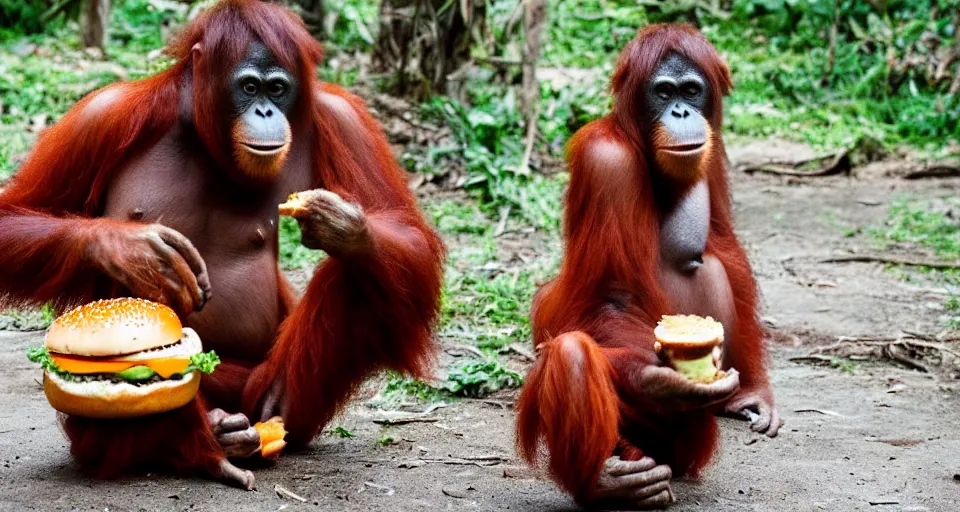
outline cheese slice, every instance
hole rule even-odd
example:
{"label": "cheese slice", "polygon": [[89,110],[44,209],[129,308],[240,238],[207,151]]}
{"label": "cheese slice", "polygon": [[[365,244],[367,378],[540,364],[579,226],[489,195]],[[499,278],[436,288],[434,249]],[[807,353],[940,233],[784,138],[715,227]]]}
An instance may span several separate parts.
{"label": "cheese slice", "polygon": [[188,357],[176,357],[152,359],[135,361],[123,360],[112,360],[108,358],[83,358],[51,353],[51,357],[58,366],[64,371],[75,374],[118,373],[135,366],[146,366],[154,370],[157,374],[166,379],[175,374],[184,373],[190,361]]}

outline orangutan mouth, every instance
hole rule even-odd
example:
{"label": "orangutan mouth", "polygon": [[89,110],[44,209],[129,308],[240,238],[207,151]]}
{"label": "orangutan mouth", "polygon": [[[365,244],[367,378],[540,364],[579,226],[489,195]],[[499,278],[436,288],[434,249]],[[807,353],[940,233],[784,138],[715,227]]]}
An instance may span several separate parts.
{"label": "orangutan mouth", "polygon": [[276,155],[284,151],[288,145],[287,143],[254,143],[244,142],[243,145],[252,153],[261,156],[271,156]]}

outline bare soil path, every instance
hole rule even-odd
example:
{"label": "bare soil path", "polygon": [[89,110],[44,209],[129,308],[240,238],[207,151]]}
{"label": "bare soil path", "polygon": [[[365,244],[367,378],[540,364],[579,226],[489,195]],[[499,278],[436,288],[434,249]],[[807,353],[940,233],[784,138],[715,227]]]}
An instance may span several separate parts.
{"label": "bare soil path", "polygon": [[[722,420],[722,452],[699,482],[677,482],[675,491],[679,501],[673,510],[768,511],[797,510],[960,511],[960,404],[957,381],[885,364],[862,362],[850,372],[789,361],[840,335],[893,335],[903,329],[934,333],[941,322],[942,291],[922,283],[907,284],[875,264],[823,264],[819,260],[863,245],[863,239],[845,237],[848,227],[882,225],[891,199],[903,192],[929,197],[960,194],[960,180],[903,181],[883,175],[890,168],[881,166],[862,171],[857,178],[832,177],[808,181],[772,177],[732,175],[738,229],[751,256],[765,301],[764,314],[776,342],[772,344],[772,378],[776,399],[788,423],[776,440],[752,436],[744,423]],[[257,470],[258,490],[246,493],[211,481],[148,475],[112,482],[94,482],[79,476],[38,382],[40,373],[24,356],[27,347],[42,342],[38,334],[0,333],[0,510],[400,510],[489,510],[552,511],[577,510],[573,504],[551,484],[520,464],[513,451],[511,393],[486,401],[464,400],[430,413],[438,421],[385,427],[372,422],[383,414],[358,401],[337,422],[358,436],[349,440],[323,436],[305,452],[285,456],[274,467]],[[774,154],[799,155],[808,149],[799,145],[766,142],[730,148],[731,158],[738,161]],[[377,441],[391,436],[396,443],[383,446]],[[306,501],[275,491],[279,486]],[[504,235],[506,245],[521,242]]]}

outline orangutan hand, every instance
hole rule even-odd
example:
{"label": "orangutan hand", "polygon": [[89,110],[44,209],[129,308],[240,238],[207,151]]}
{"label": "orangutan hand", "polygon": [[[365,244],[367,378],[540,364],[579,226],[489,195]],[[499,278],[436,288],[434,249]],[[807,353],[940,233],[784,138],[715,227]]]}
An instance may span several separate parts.
{"label": "orangutan hand", "polygon": [[758,390],[754,389],[742,389],[727,402],[724,408],[724,414],[748,420],[752,430],[772,438],[776,436],[784,423],[774,404],[771,391],[767,388]]}
{"label": "orangutan hand", "polygon": [[168,305],[181,315],[201,310],[211,296],[211,286],[205,263],[197,250],[187,238],[177,231],[159,224],[142,224],[107,221],[96,228],[88,239],[85,252],[85,259],[131,292],[134,296]]}
{"label": "orangutan hand", "polygon": [[243,414],[229,414],[220,408],[210,410],[207,414],[208,421],[218,442],[228,457],[237,458],[251,457],[259,452],[261,444],[259,432],[251,424],[248,418]]}
{"label": "orangutan hand", "polygon": [[303,245],[309,248],[322,250],[335,257],[366,253],[370,250],[372,243],[366,217],[359,205],[347,201],[335,193],[327,190],[317,189],[298,193],[299,199],[304,202],[307,212],[296,217],[301,229]]}
{"label": "orangutan hand", "polygon": [[728,370],[723,378],[708,384],[694,382],[671,368],[663,366],[657,366],[649,365],[642,370],[638,389],[642,390],[643,396],[654,403],[660,412],[683,412],[707,408],[713,405],[730,400],[739,389],[739,373],[734,369]]}
{"label": "orangutan hand", "polygon": [[636,461],[627,461],[614,456],[606,460],[593,490],[591,504],[596,507],[608,510],[636,510],[665,508],[675,501],[670,485],[672,474],[670,467],[666,465],[659,465],[649,456]]}

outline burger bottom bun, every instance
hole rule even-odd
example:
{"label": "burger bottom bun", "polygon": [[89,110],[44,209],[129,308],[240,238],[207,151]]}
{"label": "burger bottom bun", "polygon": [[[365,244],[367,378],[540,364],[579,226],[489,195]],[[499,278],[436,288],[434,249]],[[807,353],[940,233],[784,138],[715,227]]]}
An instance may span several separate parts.
{"label": "burger bottom bun", "polygon": [[116,383],[107,381],[75,382],[65,380],[53,373],[44,371],[44,391],[51,406],[58,411],[71,415],[90,418],[109,419],[119,419],[139,417],[162,413],[182,407],[190,402],[196,395],[199,389],[200,379],[195,372],[190,372],[179,380],[165,380],[160,382],[139,386],[127,383]]}

